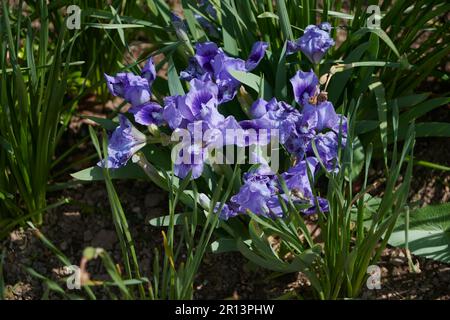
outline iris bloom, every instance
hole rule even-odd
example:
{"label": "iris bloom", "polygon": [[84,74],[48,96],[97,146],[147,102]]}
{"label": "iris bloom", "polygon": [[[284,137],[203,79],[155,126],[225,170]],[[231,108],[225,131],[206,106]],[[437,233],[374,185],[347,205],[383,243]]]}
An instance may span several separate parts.
{"label": "iris bloom", "polygon": [[102,163],[97,164],[100,165],[105,165],[109,168],[118,168],[126,165],[129,159],[138,151],[146,145],[146,136],[134,127],[130,121],[125,116],[120,114],[119,117],[119,125],[112,134],[109,140],[108,149],[108,159]]}
{"label": "iris bloom", "polygon": [[154,102],[150,102],[151,98],[151,88],[152,84],[156,78],[156,72],[152,57],[149,58],[146,63],[140,75],[136,75],[132,73],[118,73],[115,77],[105,74],[105,77],[109,91],[115,96],[121,97],[131,104],[133,106],[130,110],[135,116],[135,121],[140,124],[145,125],[149,125],[154,124],[159,126],[162,122],[162,107]]}
{"label": "iris bloom", "polygon": [[312,70],[308,72],[304,72],[300,70],[290,80],[293,90],[295,99],[297,103],[301,105],[305,105],[309,100],[311,98],[318,94],[318,90],[319,80]]}
{"label": "iris bloom", "polygon": [[313,64],[318,64],[326,53],[330,47],[331,47],[335,44],[334,40],[330,36],[331,28],[330,24],[325,22],[320,24],[319,26],[311,25],[307,26],[302,37],[301,37],[295,41],[288,41],[287,48],[287,54],[292,54],[301,50],[308,58]]}
{"label": "iris bloom", "polygon": [[257,168],[252,170],[244,174],[244,183],[237,194],[231,197],[231,199],[229,207],[233,209],[234,212],[244,214],[249,211],[257,215],[274,218],[282,216],[282,211],[278,196],[279,189],[277,176],[269,173],[269,169],[266,164],[262,164]]}
{"label": "iris bloom", "polygon": [[250,55],[246,61],[238,58],[233,58],[229,56],[213,42],[196,43],[196,54],[189,62],[188,68],[179,74],[183,80],[187,80],[198,79],[204,81],[211,80],[218,86],[218,100],[220,104],[232,100],[235,96],[240,82],[233,77],[230,72],[232,70],[247,72],[251,71],[257,66],[264,56],[268,44],[264,42],[256,42],[253,46]]}
{"label": "iris bloom", "polygon": [[[190,139],[182,142],[184,148],[178,153],[175,166],[175,173],[178,177],[183,178],[187,176],[190,170],[192,173],[192,178],[195,179],[202,175],[204,163],[207,160],[209,151],[215,148],[221,148],[227,144],[235,144],[236,140],[227,138],[227,130],[232,129],[240,129],[240,126],[233,116],[224,117],[217,108],[218,104],[218,87],[213,82],[209,81],[204,82],[197,79],[190,80],[190,90],[185,96],[173,96],[165,99],[165,107],[163,113],[163,118],[173,130],[179,130],[183,129],[188,130]],[[194,137],[201,137],[201,141],[194,141]]]}

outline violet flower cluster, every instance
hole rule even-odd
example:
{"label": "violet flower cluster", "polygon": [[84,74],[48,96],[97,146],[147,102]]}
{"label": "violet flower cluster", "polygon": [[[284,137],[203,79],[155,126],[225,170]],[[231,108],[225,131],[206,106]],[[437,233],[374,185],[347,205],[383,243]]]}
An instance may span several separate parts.
{"label": "violet flower cluster", "polygon": [[[223,218],[231,217],[239,213],[245,214],[248,210],[256,214],[268,217],[279,217],[283,215],[279,201],[279,195],[285,198],[289,196],[293,202],[311,204],[303,213],[314,213],[319,207],[322,212],[328,211],[328,204],[325,199],[313,196],[307,170],[308,166],[312,177],[320,169],[320,161],[328,171],[335,172],[339,169],[338,158],[338,145],[345,146],[347,133],[347,121],[345,117],[336,113],[331,102],[324,100],[320,102],[319,82],[313,71],[307,72],[298,71],[291,81],[296,102],[301,106],[301,111],[285,103],[274,98],[269,101],[261,99],[256,100],[249,111],[254,119],[242,121],[241,125],[248,129],[267,129],[278,128],[280,135],[280,141],[286,149],[295,159],[295,165],[281,175],[289,190],[290,195],[282,194],[280,183],[276,175],[271,172],[267,164],[261,164],[261,168],[248,173],[244,177],[244,183],[238,194],[232,197],[230,202],[221,213]],[[319,158],[317,158],[313,149],[313,143],[315,144]]]}
{"label": "violet flower cluster", "polygon": [[[303,210],[305,214],[329,210],[326,199],[314,196],[309,176],[314,177],[323,163],[327,171],[335,172],[339,169],[338,148],[346,144],[347,122],[344,116],[336,114],[333,106],[326,98],[326,93],[320,91],[319,81],[314,72],[298,71],[290,81],[298,107],[292,106],[283,101],[258,99],[250,107],[251,119],[239,121],[233,116],[226,117],[219,112],[218,105],[233,100],[241,83],[230,74],[232,70],[249,72],[256,68],[265,55],[268,45],[264,42],[256,42],[246,60],[229,56],[213,42],[196,43],[194,56],[190,58],[187,69],[180,73],[180,78],[189,82],[189,91],[185,94],[166,97],[162,106],[152,101],[151,86],[156,77],[155,67],[152,58],[148,60],[140,75],[129,73],[120,73],[113,77],[105,75],[109,89],[113,95],[121,97],[131,104],[130,111],[137,123],[147,126],[167,126],[176,134],[187,130],[191,136],[202,135],[206,132],[211,133],[199,143],[193,140],[184,141],[188,146],[179,150],[174,166],[174,174],[183,179],[191,173],[191,179],[197,179],[202,175],[208,150],[229,145],[245,147],[254,142],[247,141],[243,143],[227,136],[228,130],[278,130],[280,141],[293,160],[293,166],[279,176],[272,171],[265,159],[256,155],[259,164],[244,174],[241,188],[220,211],[220,218],[225,219],[250,212],[267,217],[275,218],[284,216],[279,199],[289,199],[296,203],[309,204],[309,208]],[[146,144],[146,136],[138,131],[125,116],[121,115],[119,127],[112,134],[108,145],[109,158],[102,164],[110,168],[117,168],[125,165],[132,155]],[[330,24],[323,24],[319,27],[311,26],[306,28],[304,36],[289,45],[289,54],[300,49],[314,62],[318,62],[326,51],[334,42],[329,36]],[[285,194],[281,185],[284,180],[290,194]],[[316,146],[318,158],[312,146]]]}

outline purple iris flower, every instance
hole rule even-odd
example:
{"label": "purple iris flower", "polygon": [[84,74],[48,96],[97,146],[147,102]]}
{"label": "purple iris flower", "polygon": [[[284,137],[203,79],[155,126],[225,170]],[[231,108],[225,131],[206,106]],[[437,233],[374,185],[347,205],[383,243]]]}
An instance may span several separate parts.
{"label": "purple iris flower", "polygon": [[233,70],[248,72],[254,69],[259,63],[263,57],[268,46],[265,42],[256,42],[253,46],[251,52],[247,61],[237,58],[233,58],[226,55],[222,49],[212,42],[196,43],[196,53],[194,59],[190,59],[187,69],[181,72],[181,78],[185,80],[197,79],[203,81],[212,80],[218,87],[218,102],[223,103],[231,100],[235,97],[237,90],[241,83],[231,75],[230,71]]}
{"label": "purple iris flower", "polygon": [[[219,218],[222,220],[227,220],[230,218],[237,216],[238,213],[231,208],[228,204],[224,204],[219,214]],[[220,203],[215,204],[214,213],[218,213],[218,211],[220,208]]]}
{"label": "purple iris flower", "polygon": [[308,176],[307,165],[313,177],[317,169],[318,164],[318,160],[313,157],[309,157],[299,162],[282,175],[287,187],[296,198],[301,199],[309,200],[313,196],[311,187],[310,182]]}
{"label": "purple iris flower", "polygon": [[128,72],[127,77],[127,81],[124,87],[124,93],[123,98],[129,102],[134,106],[137,106],[149,101],[151,99],[150,88],[147,79],[135,75]]}
{"label": "purple iris flower", "polygon": [[219,99],[221,103],[229,101],[235,97],[237,90],[241,83],[233,77],[230,72],[231,70],[236,71],[250,72],[258,65],[264,56],[269,44],[262,42],[256,42],[253,46],[247,61],[237,58],[232,58],[221,52],[214,59],[213,65],[214,77],[219,87]]}
{"label": "purple iris flower", "polygon": [[115,96],[120,96],[135,106],[142,104],[149,101],[151,97],[150,90],[152,84],[156,77],[156,72],[152,57],[146,63],[142,71],[141,76],[130,73],[119,73],[113,77],[105,74],[105,77],[109,91]]}
{"label": "purple iris flower", "polygon": [[134,116],[135,121],[140,124],[148,126],[154,124],[158,126],[164,122],[163,115],[163,108],[157,103],[148,101],[140,105],[131,107],[129,110]]}
{"label": "purple iris flower", "polygon": [[[225,145],[232,144],[236,144],[236,140],[227,137],[227,130],[232,129],[240,128],[233,116],[225,117],[219,113],[216,108],[208,107],[202,110],[200,117],[204,119],[188,123],[187,128],[190,139],[187,141],[182,141],[182,148],[178,154],[175,163],[174,171],[177,176],[181,178],[185,178],[191,170],[192,172],[191,178],[196,179],[201,176],[204,168],[205,162],[209,160],[209,152],[213,149],[221,148]],[[195,140],[197,136],[199,140]],[[182,128],[176,130],[184,129]]]}
{"label": "purple iris flower", "polygon": [[307,103],[304,107],[302,111],[303,118],[301,122],[309,127],[313,127],[318,132],[322,131],[325,129],[332,129],[339,128],[339,126],[341,119],[336,113],[334,107],[330,101],[325,101],[315,105]]}
{"label": "purple iris flower", "polygon": [[313,130],[309,130],[304,128],[297,125],[295,129],[291,133],[284,143],[286,150],[291,154],[295,156],[299,159],[303,158],[307,151],[311,141],[316,134]]}
{"label": "purple iris flower", "polygon": [[[327,171],[332,172],[337,172],[338,170],[337,157],[338,159],[338,136],[334,131],[329,131],[325,133],[320,133],[313,138],[314,143],[317,149],[318,154]],[[312,148],[312,142],[308,147],[308,154],[314,155],[314,152]]]}
{"label": "purple iris flower", "polygon": [[209,81],[205,82],[195,79],[190,81],[190,91],[184,96],[174,96],[165,98],[165,107],[163,113],[163,117],[172,129],[182,128],[189,129],[195,125],[198,121],[202,121],[202,130],[213,129],[218,129],[225,135],[225,129],[239,129],[241,128],[233,116],[224,117],[217,108],[218,104],[218,87],[213,83]]}
{"label": "purple iris flower", "polygon": [[156,71],[153,59],[153,57],[150,57],[145,64],[143,70],[142,68],[141,76],[148,81],[149,86],[151,89],[152,84],[156,78]]}
{"label": "purple iris flower", "polygon": [[106,80],[107,86],[109,90],[112,95],[117,96],[123,97],[125,92],[125,86],[127,82],[128,77],[128,73],[119,73],[114,77],[110,76],[106,74],[104,74]]}
{"label": "purple iris flower", "polygon": [[[215,121],[217,117],[222,117],[217,110],[218,100],[217,102],[218,89],[216,85],[210,81],[204,82],[197,79],[190,80],[190,90],[185,96],[174,96],[168,97],[164,100],[165,106],[163,113],[163,117],[172,129],[181,128],[186,128],[189,123],[199,120],[203,120],[203,116],[207,116],[214,111],[214,115],[210,115],[211,121]],[[220,118],[217,122],[221,120]]]}
{"label": "purple iris flower", "polygon": [[207,72],[212,72],[213,70],[212,64],[216,55],[217,55],[222,52],[220,50],[219,52],[219,47],[213,42],[206,42],[202,43],[197,43],[195,47],[196,51],[195,58],[201,68]]}
{"label": "purple iris flower", "polygon": [[239,192],[231,198],[231,201],[239,205],[238,210],[242,213],[246,213],[248,210],[255,214],[264,216],[268,216],[270,210],[266,202],[272,197],[272,193],[265,181],[259,181],[249,181],[244,184],[241,188]]}
{"label": "purple iris flower", "polygon": [[280,139],[280,143],[285,143],[295,128],[297,123],[301,120],[301,115],[298,110],[297,110],[283,101],[278,101],[274,98],[268,101],[261,99],[256,100],[252,105],[250,109],[250,113],[254,119],[241,121],[240,124],[244,129],[252,129],[256,130],[263,129],[279,129]]}
{"label": "purple iris flower", "polygon": [[[278,183],[275,175],[260,174],[259,170],[257,169],[244,174],[244,183],[238,193],[231,197],[231,205],[236,208],[236,212],[243,214],[247,213],[249,211],[257,215],[274,218],[282,216],[282,212],[278,197]],[[264,165],[261,165],[264,171]]]}
{"label": "purple iris flower", "polygon": [[187,69],[184,70],[180,72],[180,79],[182,80],[189,81],[193,79],[198,79],[204,81],[211,80],[211,74],[207,72],[201,67],[196,58],[197,57],[190,57]]}
{"label": "purple iris flower", "polygon": [[179,109],[180,104],[184,104],[185,96],[177,95],[175,96],[169,96],[164,99],[164,104],[165,106],[163,110],[163,119],[166,121],[170,128],[174,130],[180,127],[186,127],[187,123],[183,118]]}
{"label": "purple iris flower", "polygon": [[210,81],[203,82],[197,79],[190,80],[190,90],[185,96],[174,96],[165,98],[165,107],[163,113],[163,118],[173,130],[187,129],[189,134],[190,140],[182,142],[184,148],[177,156],[175,168],[175,174],[182,179],[192,170],[192,178],[195,179],[201,175],[204,166],[204,162],[208,160],[208,152],[212,149],[221,148],[225,145],[232,144],[239,144],[235,136],[228,137],[230,130],[241,129],[240,125],[233,116],[224,117],[217,108],[218,102],[217,96],[219,91],[217,85]]}
{"label": "purple iris flower", "polygon": [[257,67],[257,66],[264,57],[266,51],[268,47],[268,43],[260,41],[253,43],[253,45],[251,51],[248,58],[247,58],[245,66],[247,71],[251,71]]}
{"label": "purple iris flower", "polygon": [[323,22],[319,24],[319,28],[322,30],[326,31],[326,32],[330,33],[332,28],[330,23],[328,22]]}
{"label": "purple iris flower", "polygon": [[230,71],[241,71],[246,72],[247,70],[245,67],[245,61],[241,59],[237,58],[231,58],[222,52],[216,56],[213,61],[213,77],[219,88],[219,99],[221,103],[225,102],[230,101],[234,98],[241,83],[231,75]]}
{"label": "purple iris flower", "polygon": [[313,157],[309,157],[299,162],[293,167],[286,172],[282,174],[282,176],[291,194],[291,198],[293,202],[308,203],[312,206],[302,212],[309,214],[315,213],[316,201],[317,200],[322,212],[328,212],[328,203],[326,200],[319,197],[314,197],[308,175],[308,167],[313,179],[318,167],[318,160]]}
{"label": "purple iris flower", "polygon": [[[347,130],[347,126],[345,117],[337,115],[332,104],[326,100],[318,105],[313,105],[306,103],[301,113],[286,103],[273,98],[269,101],[259,99],[254,102],[250,109],[250,114],[256,119],[240,121],[240,124],[243,129],[248,130],[253,129],[257,131],[260,129],[279,129],[280,141],[289,153],[302,160],[306,156],[315,156],[312,150],[311,141],[317,137],[315,141],[320,149],[320,155],[328,170],[333,170],[337,155],[339,129],[341,129],[341,146],[345,146]],[[308,85],[315,81],[305,81],[305,85],[299,84],[299,96],[308,97]],[[312,78],[309,73],[305,78],[300,72],[298,75],[304,79]],[[327,129],[330,133],[321,134]]]}
{"label": "purple iris flower", "polygon": [[250,109],[250,115],[254,118],[261,118],[267,113],[268,109],[267,105],[268,103],[267,101],[261,98],[257,98],[259,99],[255,100]]}
{"label": "purple iris flower", "polygon": [[331,129],[336,133],[341,135],[343,139],[341,145],[345,146],[346,142],[346,139],[348,131],[348,126],[347,119],[345,116],[341,115],[337,115],[337,118],[333,125]]}
{"label": "purple iris flower", "polygon": [[268,43],[259,41],[253,44],[250,54],[245,64],[246,71],[250,71],[256,68],[257,66],[263,58],[268,47]]}
{"label": "purple iris flower", "polygon": [[328,23],[323,23],[318,26],[314,25],[310,25],[306,27],[305,31],[303,36],[298,39],[294,42],[288,42],[287,49],[287,55],[292,54],[301,50],[308,58],[313,64],[318,64],[331,46],[335,44],[334,40],[330,37],[331,25]]}
{"label": "purple iris flower", "polygon": [[289,131],[289,135],[284,143],[287,150],[301,160],[305,156],[315,156],[312,147],[311,141],[315,141],[317,147],[321,158],[326,167],[329,171],[333,170],[338,154],[337,150],[338,146],[339,132],[341,139],[341,147],[345,147],[347,132],[347,119],[343,116],[337,115],[332,104],[328,100],[316,105],[307,103],[302,110],[301,119],[295,123],[295,127]]}
{"label": "purple iris flower", "polygon": [[[345,147],[347,134],[347,121],[345,117],[341,115],[337,115],[331,102],[325,101],[317,105],[313,105],[308,103],[303,108],[301,121],[298,123],[294,132],[289,138],[285,145],[288,151],[301,158],[303,155],[310,156],[315,156],[312,147],[312,141],[314,141],[319,155],[327,170],[336,172],[338,168],[337,160],[338,156],[338,146]],[[339,138],[340,137],[341,141],[339,145]]]}
{"label": "purple iris flower", "polygon": [[204,169],[204,154],[206,150],[197,144],[193,144],[181,149],[178,155],[178,159],[176,161],[174,165],[174,173],[178,178],[184,179],[191,171],[191,179],[195,179],[199,178],[202,174]]}
{"label": "purple iris flower", "polygon": [[318,161],[313,156],[299,162],[282,175],[287,187],[290,191],[290,195],[279,193],[282,189],[277,177],[271,173],[270,168],[266,165],[262,164],[257,168],[251,170],[244,175],[244,183],[238,193],[231,197],[228,210],[230,210],[231,215],[220,218],[227,219],[238,214],[244,214],[249,211],[255,214],[272,218],[279,218],[283,216],[283,211],[280,202],[280,198],[288,201],[289,196],[294,203],[308,204],[311,206],[303,211],[306,214],[311,214],[316,212],[316,200],[319,204],[320,209],[323,213],[328,211],[328,203],[325,199],[318,197],[314,197],[308,175],[307,168],[308,166],[313,178],[318,166]]}
{"label": "purple iris flower", "polygon": [[293,89],[294,95],[296,102],[303,106],[308,102],[310,98],[314,96],[318,93],[318,89],[319,81],[317,77],[313,71],[305,72],[299,70],[295,75],[295,76],[290,79]]}
{"label": "purple iris flower", "polygon": [[105,163],[107,168],[118,168],[124,166],[131,157],[135,153],[146,145],[146,136],[134,127],[131,123],[125,116],[120,114],[119,117],[120,124],[115,130],[109,140],[108,149],[108,158],[106,161],[97,163],[100,167]]}
{"label": "purple iris flower", "polygon": [[115,96],[119,96],[123,98],[128,102],[132,104],[132,108],[130,108],[130,112],[134,114],[136,122],[145,125],[155,124],[159,126],[162,122],[162,107],[155,103],[151,102],[151,86],[156,78],[156,71],[153,59],[150,57],[143,68],[140,76],[132,73],[119,73],[113,77],[105,74],[105,77],[109,91]]}

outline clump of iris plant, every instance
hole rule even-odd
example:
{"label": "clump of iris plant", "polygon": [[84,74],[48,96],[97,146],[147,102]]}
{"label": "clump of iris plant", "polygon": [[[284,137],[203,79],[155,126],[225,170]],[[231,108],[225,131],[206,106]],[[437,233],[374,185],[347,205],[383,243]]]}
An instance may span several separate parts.
{"label": "clump of iris plant", "polygon": [[[290,79],[296,106],[273,98],[268,101],[260,98],[253,102],[249,111],[251,119],[238,121],[232,116],[225,117],[219,110],[219,105],[234,99],[241,83],[230,74],[232,70],[248,72],[256,68],[265,55],[268,45],[264,42],[256,42],[246,60],[229,56],[212,41],[195,44],[195,52],[189,61],[187,69],[181,72],[180,79],[190,82],[187,94],[169,96],[164,99],[164,107],[152,101],[151,86],[156,77],[155,67],[152,58],[148,60],[140,75],[129,73],[120,73],[113,77],[105,75],[109,89],[113,95],[122,97],[132,105],[130,111],[138,124],[149,126],[166,126],[174,132],[186,130],[194,137],[196,133],[214,132],[199,144],[194,141],[182,141],[190,145],[177,152],[173,171],[180,179],[189,176],[193,179],[201,178],[205,165],[205,156],[210,148],[220,148],[229,144],[244,147],[256,142],[245,141],[242,145],[234,139],[226,139],[227,131],[235,129],[245,130],[278,129],[280,141],[292,159],[292,166],[280,175],[272,171],[264,158],[258,157],[258,164],[243,175],[243,186],[220,211],[220,218],[225,220],[240,214],[252,213],[271,218],[282,218],[283,213],[280,201],[289,199],[296,203],[310,205],[302,212],[309,214],[319,211],[328,212],[327,200],[313,195],[311,181],[323,165],[328,172],[335,172],[339,170],[338,156],[339,146],[345,146],[347,133],[347,121],[345,117],[336,113],[331,102],[327,101],[326,93],[321,91],[318,78],[313,71],[299,71]],[[115,130],[109,142],[109,158],[102,164],[112,168],[117,168],[126,164],[133,154],[146,144],[146,136],[137,130],[125,116],[121,115],[119,127]],[[330,37],[331,26],[326,22],[318,26],[308,26],[303,36],[294,42],[289,42],[287,55],[300,50],[315,64],[319,63],[326,52],[335,42]],[[287,186],[289,194],[283,193],[282,182]],[[200,161],[181,161],[186,158],[192,160],[197,157]]]}

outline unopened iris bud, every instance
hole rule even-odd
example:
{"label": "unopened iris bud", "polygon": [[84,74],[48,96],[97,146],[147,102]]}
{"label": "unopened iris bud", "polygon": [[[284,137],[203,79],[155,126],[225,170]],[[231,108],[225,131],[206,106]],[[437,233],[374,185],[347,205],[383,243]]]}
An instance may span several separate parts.
{"label": "unopened iris bud", "polygon": [[238,100],[241,107],[241,108],[246,115],[250,117],[250,109],[253,102],[251,95],[249,94],[243,86],[241,86],[238,92],[237,97]]}
{"label": "unopened iris bud", "polygon": [[178,39],[183,42],[188,52],[187,52],[190,56],[194,56],[195,52],[190,42],[189,38],[187,34],[187,30],[185,22],[179,16],[172,12],[171,19],[172,24],[174,28]]}

